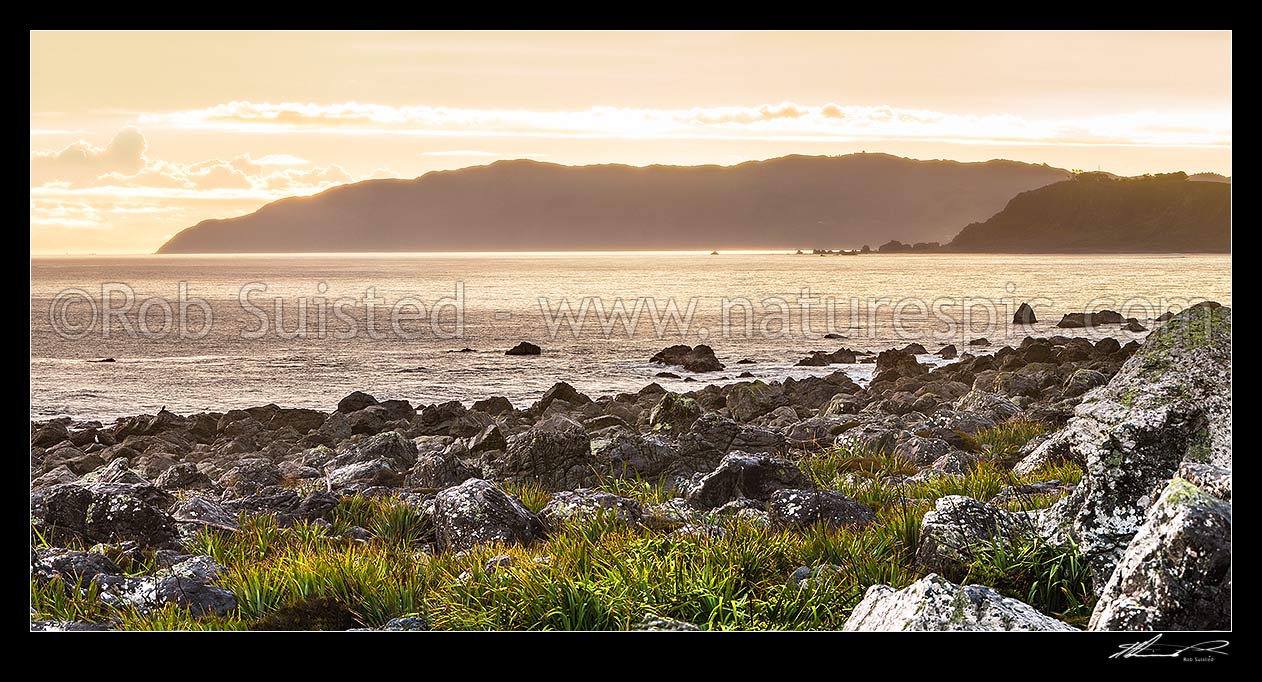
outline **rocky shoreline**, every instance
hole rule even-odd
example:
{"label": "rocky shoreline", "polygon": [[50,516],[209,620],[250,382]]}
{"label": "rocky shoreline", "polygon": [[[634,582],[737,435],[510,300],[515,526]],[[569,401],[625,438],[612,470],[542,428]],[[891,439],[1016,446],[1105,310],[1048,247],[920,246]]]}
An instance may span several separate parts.
{"label": "rocky shoreline", "polygon": [[[1143,343],[1032,336],[1015,346],[931,368],[918,362],[912,347],[879,352],[872,381],[862,388],[843,373],[779,382],[747,381],[674,394],[653,383],[636,392],[593,399],[560,381],[529,406],[515,406],[503,397],[422,406],[352,392],[331,413],[269,405],[220,413],[138,415],[109,425],[63,419],[31,423],[32,586],[42,596],[61,589],[78,599],[139,615],[178,610],[188,618],[231,619],[250,609],[271,615],[289,606],[245,604],[248,595],[224,582],[237,568],[190,549],[218,535],[241,536],[260,517],[276,529],[371,548],[389,532],[340,522],[348,505],[383,499],[422,526],[407,548],[431,562],[492,549],[540,547],[576,527],[613,523],[639,541],[661,536],[703,543],[757,532],[799,540],[818,530],[860,539],[901,511],[915,516],[900,586],[866,582],[843,623],[846,630],[1064,630],[1076,627],[987,586],[968,583],[984,550],[1034,541],[1080,555],[1089,579],[1090,629],[1230,629],[1231,502],[1230,308],[1206,302],[1157,323]],[[722,369],[709,347],[675,346],[653,359],[694,371]],[[787,572],[781,581],[795,590],[827,589],[830,573],[853,569],[822,562]],[[96,622],[59,620],[36,599],[31,629],[94,629],[120,626],[117,616]],[[457,584],[524,569],[514,550],[492,557]],[[368,622],[382,629],[426,629],[433,623],[400,607]],[[941,492],[964,488],[983,473],[1010,482],[984,500]],[[1003,451],[982,442],[1015,426],[1037,425],[1038,435]],[[695,623],[646,612],[637,629],[691,629]],[[1029,477],[1058,467],[1082,472],[1079,482]],[[847,470],[824,477],[821,457],[845,455]],[[855,359],[843,350],[802,360],[817,366]],[[625,492],[646,481],[655,494],[638,500]]]}

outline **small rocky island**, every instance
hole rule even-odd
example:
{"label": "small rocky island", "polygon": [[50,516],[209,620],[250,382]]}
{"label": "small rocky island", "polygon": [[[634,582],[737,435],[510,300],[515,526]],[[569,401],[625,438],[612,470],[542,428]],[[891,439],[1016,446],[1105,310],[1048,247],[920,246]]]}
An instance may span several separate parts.
{"label": "small rocky island", "polygon": [[[423,405],[352,392],[331,412],[268,405],[220,413],[138,415],[107,424],[58,420],[31,423],[32,630],[144,629],[517,629],[1171,630],[1231,628],[1231,309],[1205,302],[1156,323],[1143,343],[1052,336],[930,368],[905,348],[878,353],[873,381],[860,387],[843,372],[784,382],[747,381],[674,394],[652,383],[639,391],[593,399],[562,381],[528,406],[501,397]],[[682,347],[663,350],[662,364],[713,368],[713,349]]]}

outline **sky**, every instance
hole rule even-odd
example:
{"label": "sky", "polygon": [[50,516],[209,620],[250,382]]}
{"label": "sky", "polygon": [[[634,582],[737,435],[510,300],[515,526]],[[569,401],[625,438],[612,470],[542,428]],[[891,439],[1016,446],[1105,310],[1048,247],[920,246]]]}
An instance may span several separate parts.
{"label": "sky", "polygon": [[792,154],[830,155],[879,151],[912,158],[981,161],[999,158],[1129,175],[1173,171],[1231,173],[1231,32],[211,32],[35,32],[31,32],[31,254],[151,253],[173,234],[204,219],[240,216],[281,197],[313,194],[338,184],[380,177],[405,177],[518,157],[567,164],[731,164]]}

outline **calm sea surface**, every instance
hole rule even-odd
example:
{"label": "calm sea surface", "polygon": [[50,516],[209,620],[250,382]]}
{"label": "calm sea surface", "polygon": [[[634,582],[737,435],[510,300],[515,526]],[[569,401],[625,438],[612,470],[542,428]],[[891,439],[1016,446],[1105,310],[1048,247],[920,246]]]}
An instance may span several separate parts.
{"label": "calm sea surface", "polygon": [[[565,380],[592,396],[639,389],[654,380],[675,391],[731,380],[745,370],[764,380],[845,370],[861,383],[871,377],[871,364],[793,367],[811,351],[847,348],[876,351],[917,341],[930,351],[984,336],[996,347],[1033,333],[1142,339],[1113,325],[1088,331],[1054,329],[1065,312],[1111,308],[1142,320],[1202,299],[1231,303],[1230,256],[867,255],[818,257],[783,254],[567,254],[452,254],[33,257],[31,263],[31,416],[102,419],[166,409],[181,413],[276,404],[327,410],[352,389],[423,404],[453,399],[470,401],[501,394],[524,408],[556,381]],[[655,352],[672,343],[711,344],[726,370],[697,376],[701,384],[654,376],[666,368],[647,362]],[[1025,300],[1033,304],[1040,321],[1029,330],[1010,325],[1013,309]],[[543,347],[540,357],[505,356],[504,351],[524,340]]]}

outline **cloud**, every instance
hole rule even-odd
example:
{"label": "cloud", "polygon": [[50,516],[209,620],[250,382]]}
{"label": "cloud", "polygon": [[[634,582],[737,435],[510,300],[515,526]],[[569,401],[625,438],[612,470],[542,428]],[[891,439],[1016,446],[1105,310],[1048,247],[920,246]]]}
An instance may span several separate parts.
{"label": "cloud", "polygon": [[59,151],[34,151],[31,155],[31,187],[87,189],[104,188],[117,195],[134,195],[133,189],[184,191],[234,190],[251,191],[266,198],[319,191],[331,185],[356,180],[353,176],[337,165],[317,166],[308,160],[294,155],[280,153],[254,158],[247,154],[228,159],[211,159],[189,163],[180,163],[146,157],[147,144],[143,134],[137,128],[124,128],[104,149],[79,140]]}
{"label": "cloud", "polygon": [[105,148],[96,147],[85,141],[77,141],[56,152],[36,152],[31,155],[31,184],[40,184],[53,180],[82,181],[110,173],[134,174],[144,168],[146,144],[144,137],[138,129],[129,127],[119,131]]}
{"label": "cloud", "polygon": [[[430,106],[398,106],[353,102],[328,104],[285,102],[278,103],[235,101],[200,109],[141,116],[144,124],[174,128],[253,133],[280,133],[457,137],[493,137],[834,142],[851,141],[929,141],[966,144],[1085,145],[1231,147],[1231,112],[1227,109],[1196,112],[1137,112],[1109,116],[1030,119],[1014,115],[953,113],[878,105],[806,105],[790,102],[744,106],[697,107],[686,109],[623,108],[600,106],[568,111],[542,111],[515,109],[474,109]],[[487,154],[477,150],[459,150],[471,156]],[[432,152],[428,155],[457,155],[453,152]]]}
{"label": "cloud", "polygon": [[[255,158],[245,154],[228,159],[208,159],[189,163],[150,158],[143,134],[134,127],[121,130],[105,148],[81,140],[59,150],[31,152],[30,222],[33,251],[58,251],[70,242],[78,248],[107,251],[149,249],[162,240],[160,236],[210,217],[245,213],[282,197],[314,194],[333,186],[359,180],[339,165],[317,165],[301,157],[280,153]],[[372,176],[384,173],[395,176],[392,171],[378,170]]]}

